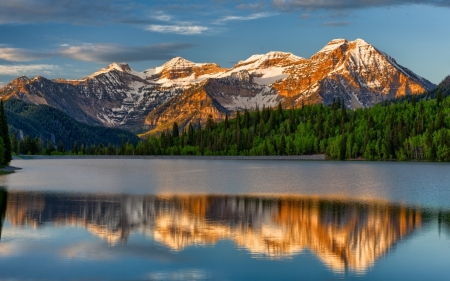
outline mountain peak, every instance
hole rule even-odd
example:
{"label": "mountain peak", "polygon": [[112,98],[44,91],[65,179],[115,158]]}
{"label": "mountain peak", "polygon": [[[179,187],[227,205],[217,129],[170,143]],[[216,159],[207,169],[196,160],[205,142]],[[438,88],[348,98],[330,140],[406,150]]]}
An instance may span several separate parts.
{"label": "mountain peak", "polygon": [[265,54],[258,54],[250,56],[247,60],[240,61],[233,67],[237,67],[245,65],[253,65],[257,67],[266,63],[269,61],[276,61],[281,62],[279,61],[288,62],[296,62],[304,59],[300,57],[296,56],[289,52],[273,51],[271,51]]}
{"label": "mountain peak", "polygon": [[107,67],[103,68],[89,76],[90,78],[97,76],[101,74],[108,73],[112,71],[126,72],[128,73],[132,72],[132,71],[130,67],[126,62],[119,63],[114,62],[110,64]]}
{"label": "mountain peak", "polygon": [[361,44],[366,45],[370,43],[368,43],[364,40],[359,38],[357,38],[357,39],[352,42],[354,42],[358,44]]}
{"label": "mountain peak", "polygon": [[17,78],[12,81],[13,84],[17,84],[29,82],[27,81],[31,80],[27,77],[25,76],[21,76]]}
{"label": "mountain peak", "polygon": [[348,40],[344,39],[333,39],[324,46],[318,53],[327,53],[331,52],[336,49],[343,45],[348,43]]}
{"label": "mountain peak", "polygon": [[192,67],[196,65],[196,64],[192,62],[181,57],[175,57],[167,62],[161,67],[166,68],[183,68]]}

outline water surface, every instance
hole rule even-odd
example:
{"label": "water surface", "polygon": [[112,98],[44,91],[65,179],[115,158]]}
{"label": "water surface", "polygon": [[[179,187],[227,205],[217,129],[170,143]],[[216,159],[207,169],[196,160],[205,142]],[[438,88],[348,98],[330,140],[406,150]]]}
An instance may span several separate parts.
{"label": "water surface", "polygon": [[310,280],[359,279],[366,280],[395,279],[418,280],[450,277],[450,196],[448,164],[351,162],[199,160],[91,159],[51,160],[14,160],[12,165],[22,167],[21,171],[0,178],[0,219],[0,279],[53,280],[270,280]]}

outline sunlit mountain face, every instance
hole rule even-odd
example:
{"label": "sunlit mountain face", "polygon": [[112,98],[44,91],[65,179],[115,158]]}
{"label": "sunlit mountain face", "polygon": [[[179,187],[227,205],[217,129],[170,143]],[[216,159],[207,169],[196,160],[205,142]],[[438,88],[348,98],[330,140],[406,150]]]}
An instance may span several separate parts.
{"label": "sunlit mountain face", "polygon": [[[288,260],[309,251],[333,272],[351,272],[364,273],[397,244],[429,222],[430,211],[424,211],[417,207],[407,206],[378,201],[357,202],[352,200],[309,197],[263,196],[217,196],[207,195],[185,196],[66,194],[56,194],[33,192],[2,192],[3,215],[10,231],[24,229],[31,229],[37,233],[44,232],[48,227],[60,232],[67,228],[86,229],[94,238],[94,244],[107,242],[110,247],[126,247],[134,234],[141,234],[145,239],[153,241],[168,252],[182,252],[192,247],[211,247],[222,241],[231,241],[235,248],[241,249],[255,259]],[[62,251],[71,254],[83,251],[76,247]],[[0,242],[0,254],[2,250]]]}

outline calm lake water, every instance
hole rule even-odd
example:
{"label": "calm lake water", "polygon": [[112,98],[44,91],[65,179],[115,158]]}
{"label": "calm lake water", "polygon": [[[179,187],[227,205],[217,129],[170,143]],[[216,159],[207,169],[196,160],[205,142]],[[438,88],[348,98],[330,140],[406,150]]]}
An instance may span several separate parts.
{"label": "calm lake water", "polygon": [[450,279],[450,164],[425,163],[218,160],[80,159],[50,159],[46,160],[13,160],[12,165],[24,168],[12,175],[0,176],[0,279],[22,280],[333,280],[337,279],[352,280],[436,280]]}

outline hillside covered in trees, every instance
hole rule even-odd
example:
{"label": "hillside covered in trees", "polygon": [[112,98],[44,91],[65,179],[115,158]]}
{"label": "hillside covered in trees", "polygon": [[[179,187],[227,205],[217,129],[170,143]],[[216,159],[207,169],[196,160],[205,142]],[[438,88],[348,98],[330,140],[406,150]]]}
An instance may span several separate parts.
{"label": "hillside covered in trees", "polygon": [[[86,145],[98,145],[101,143],[105,145],[120,146],[123,140],[136,144],[139,139],[136,135],[128,131],[119,129],[114,129],[101,126],[91,126],[77,121],[57,109],[44,105],[33,105],[14,99],[9,99],[4,103],[5,107],[5,112],[8,119],[9,128],[9,132],[12,137],[13,145],[13,152],[26,153],[29,151],[33,154],[41,152],[42,148],[54,146],[55,150],[58,144],[64,148],[61,150],[71,150],[76,142],[77,146]],[[22,150],[16,146],[21,138],[21,132],[22,130],[23,140]]]}
{"label": "hillside covered in trees", "polygon": [[190,124],[187,130],[179,131],[176,123],[171,132],[164,132],[158,137],[151,137],[139,143],[135,150],[137,154],[226,155],[291,155],[325,153],[330,159],[352,159],[361,158],[369,160],[410,160],[433,161],[450,161],[450,96],[449,78],[447,77],[436,90],[411,100],[405,99],[378,105],[368,109],[347,110],[341,101],[337,100],[329,107],[322,105],[308,105],[299,109],[283,110],[280,106],[276,109],[265,108],[251,112],[246,111],[237,113],[236,118],[217,123],[210,119],[202,130],[198,124]]}
{"label": "hillside covered in trees", "polygon": [[448,76],[435,90],[414,98],[408,97],[376,105],[371,108],[352,110],[346,109],[343,102],[338,99],[330,106],[318,105],[306,105],[300,108],[284,110],[280,104],[277,109],[265,108],[252,111],[237,112],[235,118],[216,123],[210,117],[204,127],[199,124],[191,124],[185,129],[181,131],[175,122],[172,129],[140,141],[136,144],[122,142],[120,146],[112,147],[99,146],[98,142],[79,150],[68,152],[79,154],[125,154],[148,155],[292,155],[311,154],[326,154],[329,159],[403,160],[434,161],[450,161],[450,80]]}

